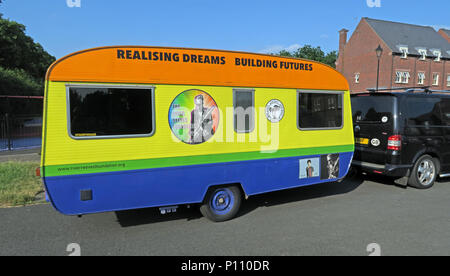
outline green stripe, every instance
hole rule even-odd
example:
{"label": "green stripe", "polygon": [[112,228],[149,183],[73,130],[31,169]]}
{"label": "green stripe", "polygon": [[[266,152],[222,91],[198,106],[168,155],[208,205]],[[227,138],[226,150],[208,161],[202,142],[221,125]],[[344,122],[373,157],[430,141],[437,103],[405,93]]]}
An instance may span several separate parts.
{"label": "green stripe", "polygon": [[275,152],[255,152],[233,153],[193,156],[181,157],[161,158],[137,160],[101,162],[95,163],[89,163],[65,165],[59,165],[45,166],[45,177],[69,175],[73,175],[110,172],[115,171],[124,171],[146,169],[184,166],[193,165],[207,164],[242,161],[270,159],[322,154],[346,152],[350,152],[354,151],[354,145],[342,145],[340,146],[322,147],[298,149],[293,149],[279,150]]}

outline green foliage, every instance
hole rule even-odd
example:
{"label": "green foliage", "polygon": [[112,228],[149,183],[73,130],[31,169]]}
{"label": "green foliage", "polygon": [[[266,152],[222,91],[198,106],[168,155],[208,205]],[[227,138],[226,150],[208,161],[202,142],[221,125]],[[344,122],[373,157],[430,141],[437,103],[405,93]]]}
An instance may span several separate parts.
{"label": "green foliage", "polygon": [[39,82],[28,74],[22,69],[6,69],[0,66],[0,95],[42,95],[43,91],[43,81]]}
{"label": "green foliage", "polygon": [[25,34],[25,26],[16,22],[3,18],[0,14],[0,95],[43,95],[44,87],[44,80],[47,69],[56,59],[46,52],[39,43],[35,43],[33,39]]}
{"label": "green foliage", "polygon": [[[43,94],[44,88],[43,81],[37,81],[22,69],[6,69],[0,66],[0,95],[14,95],[39,96]],[[19,114],[39,114],[42,110],[42,101],[36,100],[28,100],[9,98],[10,99],[0,98],[0,118],[4,113]]]}
{"label": "green foliage", "polygon": [[284,50],[283,50],[276,54],[280,56],[300,58],[312,60],[324,63],[335,68],[335,64],[338,55],[336,51],[332,51],[326,54],[325,53],[321,48],[320,46],[315,48],[310,45],[305,45],[304,47],[300,48],[295,51],[291,52]]}
{"label": "green foliage", "polygon": [[39,43],[35,43],[32,38],[25,34],[25,26],[14,21],[0,18],[0,66],[10,69],[22,69],[36,79],[44,79],[46,71],[49,66],[55,59],[54,57],[47,53]]}

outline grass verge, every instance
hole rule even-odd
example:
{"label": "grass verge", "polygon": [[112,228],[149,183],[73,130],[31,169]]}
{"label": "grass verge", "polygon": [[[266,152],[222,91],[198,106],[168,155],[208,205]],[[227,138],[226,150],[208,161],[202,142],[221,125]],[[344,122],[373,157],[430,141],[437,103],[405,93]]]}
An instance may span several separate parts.
{"label": "grass verge", "polygon": [[10,161],[0,163],[0,207],[7,207],[25,205],[35,203],[35,198],[37,194],[43,192],[43,185],[40,177],[35,176],[35,169],[40,166],[38,162],[24,162]]}

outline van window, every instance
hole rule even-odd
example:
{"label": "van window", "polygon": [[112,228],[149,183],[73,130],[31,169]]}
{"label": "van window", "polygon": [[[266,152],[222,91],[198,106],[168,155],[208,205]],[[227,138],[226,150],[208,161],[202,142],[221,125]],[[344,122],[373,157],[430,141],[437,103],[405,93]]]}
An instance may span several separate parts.
{"label": "van window", "polygon": [[152,89],[122,88],[79,88],[69,87],[70,113],[70,133],[75,137],[117,136],[128,135],[151,135],[154,129],[153,120]]}
{"label": "van window", "polygon": [[394,106],[394,96],[378,96],[363,95],[359,96],[352,96],[351,101],[353,116],[353,122],[381,123],[384,116],[388,118],[387,122],[392,122]]}
{"label": "van window", "polygon": [[342,127],[342,94],[326,93],[317,93],[299,92],[298,97],[298,129],[317,129],[338,128]]}
{"label": "van window", "polygon": [[439,98],[410,97],[406,98],[406,108],[404,116],[407,120],[408,125],[438,126],[442,125],[440,106],[441,99]]}
{"label": "van window", "polygon": [[253,131],[255,124],[255,119],[254,96],[254,90],[234,90],[234,130],[239,133],[247,133]]}
{"label": "van window", "polygon": [[443,98],[440,105],[442,117],[443,125],[448,126],[450,126],[450,98]]}

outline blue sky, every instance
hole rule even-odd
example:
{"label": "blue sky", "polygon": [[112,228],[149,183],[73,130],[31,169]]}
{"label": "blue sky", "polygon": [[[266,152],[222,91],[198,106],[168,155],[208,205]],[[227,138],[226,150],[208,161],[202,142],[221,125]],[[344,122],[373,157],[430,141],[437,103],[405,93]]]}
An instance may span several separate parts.
{"label": "blue sky", "polygon": [[278,51],[284,48],[291,49],[308,44],[322,47],[325,51],[338,50],[338,31],[345,27],[352,32],[362,17],[367,17],[429,26],[450,28],[450,0],[429,0],[425,2],[413,0],[368,0],[373,2],[380,1],[381,7],[370,8],[365,0],[304,0],[290,1],[284,0],[272,1],[260,0],[256,1],[244,0],[167,0],[163,1],[149,0],[80,0],[81,7],[68,8],[67,0],[4,0],[0,7],[3,17],[20,22],[27,27],[27,33],[43,46],[48,52],[58,58],[75,51],[99,46],[118,45],[138,45],[207,48],[253,52],[269,52]]}

